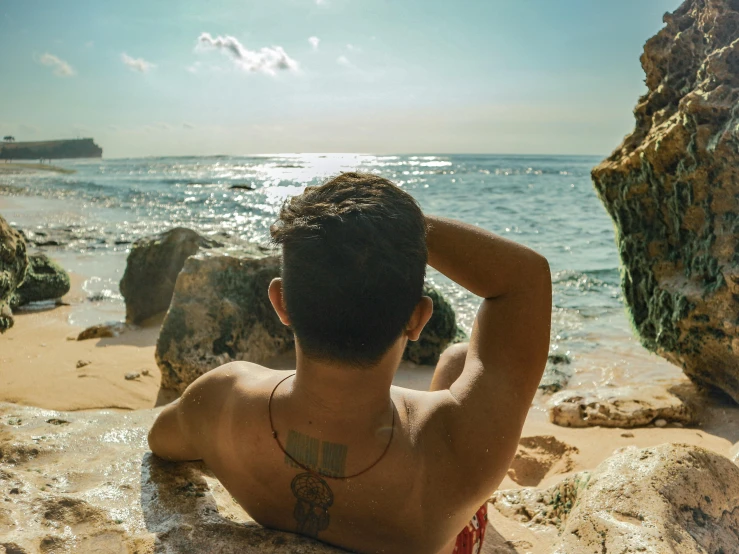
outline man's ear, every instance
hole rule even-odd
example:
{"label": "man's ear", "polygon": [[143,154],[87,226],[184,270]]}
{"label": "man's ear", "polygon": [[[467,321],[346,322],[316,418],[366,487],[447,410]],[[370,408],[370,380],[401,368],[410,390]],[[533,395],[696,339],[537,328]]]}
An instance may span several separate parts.
{"label": "man's ear", "polygon": [[431,317],[433,312],[433,303],[430,297],[426,296],[422,296],[414,310],[406,328],[405,334],[410,341],[417,341],[423,329]]}
{"label": "man's ear", "polygon": [[290,322],[285,306],[283,295],[282,282],[282,278],[274,278],[271,282],[268,289],[268,295],[271,303],[280,320],[284,325],[289,326]]}

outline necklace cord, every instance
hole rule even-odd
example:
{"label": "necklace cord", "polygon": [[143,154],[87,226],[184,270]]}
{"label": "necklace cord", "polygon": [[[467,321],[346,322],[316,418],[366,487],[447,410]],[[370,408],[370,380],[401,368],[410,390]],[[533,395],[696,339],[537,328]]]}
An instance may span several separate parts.
{"label": "necklace cord", "polygon": [[352,475],[339,477],[323,473],[319,470],[317,471],[303,464],[294,458],[291,454],[287,452],[278,438],[278,434],[274,427],[271,406],[274,395],[279,385],[288,379],[295,376],[296,372],[279,381],[273,389],[270,395],[268,403],[268,413],[272,436],[275,440],[279,448],[285,455],[289,459],[300,468],[308,472],[313,473],[328,478],[340,480],[355,478],[367,472],[377,465],[384,457],[388,451],[394,435],[395,419],[395,410],[393,405],[392,414],[392,419],[391,434],[387,444],[383,452],[377,460],[364,470]]}

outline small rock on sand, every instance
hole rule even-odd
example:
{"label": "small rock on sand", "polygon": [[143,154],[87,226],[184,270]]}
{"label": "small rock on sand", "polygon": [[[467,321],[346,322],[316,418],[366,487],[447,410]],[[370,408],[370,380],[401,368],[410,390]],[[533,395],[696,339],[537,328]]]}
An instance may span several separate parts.
{"label": "small rock on sand", "polygon": [[150,371],[147,369],[145,369],[141,371],[141,375],[145,376],[149,376],[150,375]]}
{"label": "small rock on sand", "polygon": [[126,324],[119,322],[115,322],[111,323],[107,323],[95,325],[88,328],[81,332],[77,337],[77,341],[100,338],[109,338],[116,337],[127,330],[128,326]]}
{"label": "small rock on sand", "polygon": [[662,428],[666,426],[667,425],[667,421],[664,419],[658,419],[654,421],[654,423],[655,427]]}
{"label": "small rock on sand", "polygon": [[136,372],[128,372],[130,373],[126,373],[125,376],[124,376],[126,380],[134,380],[139,378],[140,377],[140,373]]}
{"label": "small rock on sand", "polygon": [[692,404],[674,394],[676,387],[669,391],[659,386],[634,386],[613,388],[603,387],[587,391],[563,391],[554,395],[549,404],[549,414],[551,422],[564,427],[586,427],[595,426],[628,428],[641,427],[661,421],[663,426],[670,422],[677,422],[690,425],[695,419],[695,410]]}
{"label": "small rock on sand", "polygon": [[77,365],[76,363],[76,368],[81,368],[91,364],[91,362],[87,360],[78,360]]}

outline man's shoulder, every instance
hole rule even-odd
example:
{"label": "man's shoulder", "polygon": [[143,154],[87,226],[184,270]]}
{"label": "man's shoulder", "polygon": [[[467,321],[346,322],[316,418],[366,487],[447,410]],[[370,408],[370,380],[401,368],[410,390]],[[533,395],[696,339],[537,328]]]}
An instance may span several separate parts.
{"label": "man's shoulder", "polygon": [[274,370],[251,362],[241,361],[235,361],[220,366],[199,377],[190,387],[204,392],[235,393],[239,395],[250,394],[260,394],[272,384],[278,376],[283,374],[287,376],[289,372]]}

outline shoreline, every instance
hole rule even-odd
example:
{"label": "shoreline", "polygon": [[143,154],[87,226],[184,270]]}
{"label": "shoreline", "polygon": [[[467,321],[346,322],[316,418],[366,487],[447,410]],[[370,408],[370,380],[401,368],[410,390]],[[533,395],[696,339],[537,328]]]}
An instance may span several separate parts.
{"label": "shoreline", "polygon": [[0,162],[0,175],[10,175],[38,171],[54,172],[64,174],[72,174],[77,172],[74,170],[48,164],[38,163],[22,163],[12,162],[4,163]]}

